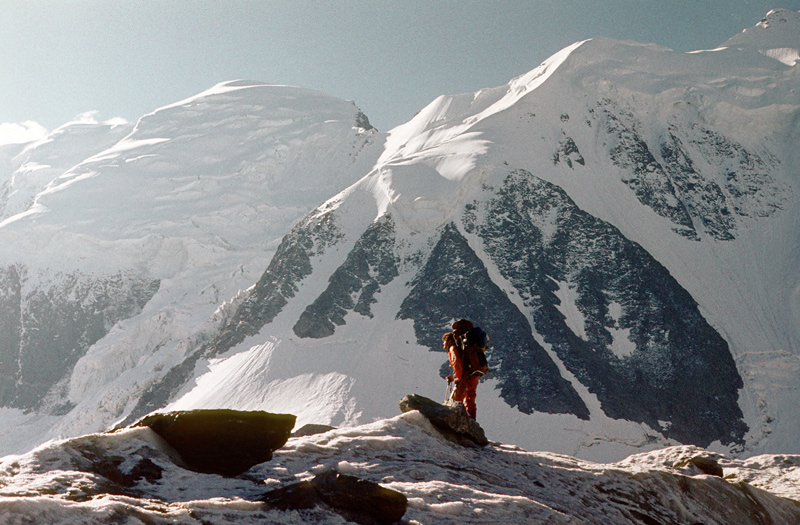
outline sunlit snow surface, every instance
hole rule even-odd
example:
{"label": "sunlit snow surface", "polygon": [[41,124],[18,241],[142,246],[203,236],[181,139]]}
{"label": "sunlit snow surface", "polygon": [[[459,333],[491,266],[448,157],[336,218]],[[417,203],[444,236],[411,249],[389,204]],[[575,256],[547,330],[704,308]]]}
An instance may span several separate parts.
{"label": "sunlit snow surface", "polygon": [[[348,523],[327,506],[304,511],[267,510],[256,500],[266,491],[309,478],[330,469],[372,481],[405,494],[409,501],[404,523],[639,523],[643,514],[664,523],[755,523],[731,494],[759,508],[762,517],[786,524],[800,516],[799,504],[778,498],[800,498],[800,456],[761,456],[742,461],[715,455],[724,470],[725,480],[704,474],[696,468],[672,466],[694,456],[715,456],[695,447],[675,447],[629,457],[619,463],[599,464],[550,453],[525,451],[517,446],[493,442],[484,449],[467,448],[445,441],[420,413],[413,412],[390,419],[302,438],[290,438],[285,447],[276,451],[273,460],[256,466],[238,478],[193,473],[174,465],[169,448],[148,428],[130,429],[111,434],[97,434],[46,444],[27,454],[0,459],[0,523],[47,523],[51,525],[125,523],[240,523]],[[145,458],[163,470],[160,477],[121,485],[117,482]],[[724,494],[728,500],[715,509],[714,494]]]}

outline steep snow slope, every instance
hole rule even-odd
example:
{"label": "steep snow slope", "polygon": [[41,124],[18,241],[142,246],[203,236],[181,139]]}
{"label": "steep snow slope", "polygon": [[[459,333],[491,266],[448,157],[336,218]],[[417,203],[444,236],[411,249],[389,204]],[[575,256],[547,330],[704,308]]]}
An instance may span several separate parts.
{"label": "steep snow slope", "polygon": [[[797,483],[800,457],[783,455],[737,460],[688,446],[635,455],[617,463],[599,464],[550,453],[526,451],[514,445],[492,442],[484,449],[467,449],[444,440],[424,417],[413,411],[402,416],[314,436],[289,439],[285,447],[276,451],[272,461],[255,466],[242,476],[231,478],[190,472],[175,465],[174,454],[149,428],[128,429],[114,434],[94,434],[48,444],[26,454],[0,460],[0,521],[7,523],[98,524],[113,522],[180,523],[352,523],[324,505],[301,511],[268,510],[258,499],[266,492],[331,470],[379,483],[408,497],[408,507],[402,523],[539,523],[570,524],[587,523],[642,524],[680,523],[731,524],[796,523],[800,518]],[[692,463],[692,458],[706,459],[721,466],[725,479],[705,474]]]}
{"label": "steep snow slope", "polygon": [[225,322],[221,334],[194,349],[192,359],[146,393],[131,418],[172,401],[171,408],[244,406],[297,413],[301,422],[348,424],[385,416],[393,398],[416,391],[436,398],[445,370],[437,339],[454,317],[473,317],[488,329],[494,345],[491,361],[495,371],[479,391],[479,420],[503,441],[606,460],[680,440],[743,452],[798,451],[798,291],[796,264],[800,252],[796,140],[798,107],[797,69],[750,46],[681,54],[653,45],[599,39],[575,44],[506,86],[435,100],[407,124],[392,130],[374,171],[311,214],[286,237],[266,273]]}
{"label": "steep snow slope", "polygon": [[[240,81],[221,84],[203,93],[143,116],[134,127],[78,124],[63,126],[41,142],[30,144],[11,161],[19,165],[3,187],[5,218],[0,224],[0,324],[6,337],[0,345],[1,404],[29,412],[32,424],[45,414],[63,416],[50,429],[50,436],[105,428],[121,415],[138,391],[182,359],[183,348],[216,324],[212,316],[222,303],[253,283],[270,258],[278,242],[294,221],[368,171],[379,155],[380,135],[353,104],[310,90]],[[2,437],[4,451],[23,450],[43,439],[20,425]],[[7,409],[2,413],[15,423],[24,418]]]}

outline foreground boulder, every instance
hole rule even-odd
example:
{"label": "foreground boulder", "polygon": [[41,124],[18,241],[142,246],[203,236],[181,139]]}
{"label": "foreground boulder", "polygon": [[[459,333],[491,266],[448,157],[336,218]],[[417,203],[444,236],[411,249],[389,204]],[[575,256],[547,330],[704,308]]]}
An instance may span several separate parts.
{"label": "foreground boulder", "polygon": [[468,415],[463,405],[459,403],[454,407],[443,405],[423,396],[415,394],[409,394],[399,401],[398,405],[403,413],[416,410],[422,413],[442,434],[448,440],[464,446],[486,446],[489,442],[481,426]]}
{"label": "foreground boulder", "polygon": [[372,482],[356,477],[342,474],[333,470],[318,475],[310,481],[303,481],[270,491],[262,496],[261,500],[270,508],[285,510],[297,510],[308,509],[318,505],[325,504],[335,509],[348,519],[362,524],[385,523],[394,523],[400,521],[406,512],[408,504],[406,495]]}
{"label": "foreground boulder", "polygon": [[260,411],[243,411],[215,409],[155,413],[144,417],[132,426],[148,426],[174,448],[189,469],[203,473],[212,473],[227,476],[237,476],[255,465],[272,459],[272,452],[286,444],[297,417],[289,414],[276,414]]}
{"label": "foreground boulder", "polygon": [[706,455],[697,455],[690,457],[682,458],[674,462],[673,465],[676,468],[683,468],[692,467],[705,474],[714,476],[723,477],[724,475],[723,469],[714,457]]}

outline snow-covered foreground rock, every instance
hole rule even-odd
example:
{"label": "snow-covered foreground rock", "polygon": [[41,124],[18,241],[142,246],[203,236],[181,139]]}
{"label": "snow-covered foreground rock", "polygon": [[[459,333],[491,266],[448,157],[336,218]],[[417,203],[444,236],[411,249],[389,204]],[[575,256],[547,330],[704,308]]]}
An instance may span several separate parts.
{"label": "snow-covered foreground rock", "polygon": [[[5,457],[0,464],[0,523],[11,525],[27,523],[70,524],[143,523],[162,524],[347,523],[335,510],[324,505],[301,511],[269,510],[258,500],[265,492],[332,470],[372,481],[406,495],[409,506],[402,523],[417,524],[440,523],[671,524],[739,525],[800,522],[800,456],[760,456],[741,461],[689,446],[676,447],[635,455],[617,463],[599,464],[550,453],[526,451],[516,446],[494,442],[484,448],[465,448],[445,440],[419,412],[410,413],[370,424],[292,439],[271,459],[234,478],[194,473],[176,466],[173,452],[148,428],[132,428],[108,434],[95,434],[49,443],[25,455]],[[701,472],[690,459],[703,458],[722,467],[723,478]]]}

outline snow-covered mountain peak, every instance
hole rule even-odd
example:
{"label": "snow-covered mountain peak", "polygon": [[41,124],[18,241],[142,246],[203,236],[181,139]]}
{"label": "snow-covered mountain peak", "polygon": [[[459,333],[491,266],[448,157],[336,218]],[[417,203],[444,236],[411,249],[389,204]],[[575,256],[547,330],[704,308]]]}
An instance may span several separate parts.
{"label": "snow-covered mountain peak", "polygon": [[[544,83],[574,51],[585,42],[578,42],[563,49],[532,70],[511,80],[508,84],[496,88],[484,89],[474,93],[451,96],[440,96],[423,109],[409,122],[390,131],[384,152],[378,164],[389,163],[394,159],[401,157],[405,159],[421,156],[435,156],[441,153],[448,155],[448,150],[442,150],[443,145],[450,142],[457,137],[462,138],[473,125],[512,106]],[[459,178],[466,170],[447,166],[436,170],[449,180]]]}
{"label": "snow-covered mountain peak", "polygon": [[[321,202],[355,178],[339,166],[356,164],[367,170],[375,160],[359,154],[364,147],[375,142],[368,121],[353,103],[307,89],[237,81],[223,83],[186,100],[159,109],[139,119],[133,131],[101,151],[95,152],[40,184],[34,201],[27,209],[11,209],[75,232],[110,239],[121,235],[136,238],[147,233],[188,235],[195,227],[234,247],[253,244],[240,221],[252,215],[243,209],[219,221],[227,202],[240,207],[238,195],[255,207],[275,205],[305,207],[309,201]],[[351,145],[350,149],[340,147],[343,140]],[[273,229],[265,224],[261,231]]]}
{"label": "snow-covered mountain peak", "polygon": [[[371,129],[354,104],[310,90],[245,81],[227,82],[142,117],[128,135],[93,151],[34,191],[33,204],[0,229],[0,241],[16,249],[5,271],[9,331],[39,338],[14,340],[6,349],[6,406],[59,417],[49,436],[95,430],[163,407],[260,409],[296,413],[304,423],[352,425],[386,416],[396,398],[411,391],[437,397],[445,374],[440,334],[459,316],[474,319],[492,335],[491,374],[480,388],[479,418],[501,439],[596,458],[617,458],[632,451],[679,442],[749,453],[783,447],[796,432],[795,407],[797,347],[797,236],[796,71],[748,46],[682,54],[656,45],[599,38],[571,45],[538,67],[501,86],[434,100],[409,122],[385,135]],[[61,303],[30,301],[45,281],[29,265],[44,260],[59,269],[80,258],[114,262],[92,289],[64,292],[73,275],[46,281],[48,297],[69,297]],[[38,379],[36,353],[51,355],[51,340],[82,315],[100,325],[76,355],[66,343],[59,347],[68,366],[51,367],[47,381]],[[98,320],[88,293],[115,307],[115,316]],[[42,326],[51,305],[70,313],[59,326]]]}
{"label": "snow-covered mountain peak", "polygon": [[800,11],[793,11],[785,9],[777,9],[769,12],[766,17],[753,27],[747,29],[725,42],[723,46],[754,49],[789,66],[794,66],[800,59]]}
{"label": "snow-covered mountain peak", "polygon": [[[0,301],[0,333],[28,334],[0,346],[0,405],[54,412],[54,406],[71,406],[95,394],[111,415],[118,411],[120,399],[140,389],[153,368],[170,367],[188,344],[180,341],[215,324],[213,316],[219,305],[256,281],[284,233],[302,216],[363,176],[376,162],[383,137],[353,103],[307,89],[238,81],[223,83],[181,102],[160,108],[140,118],[135,126],[80,122],[61,127],[47,139],[30,146],[0,177]],[[79,409],[74,414],[77,421],[105,426],[110,418]],[[126,376],[126,371],[150,361],[149,372],[135,379],[141,371]],[[116,381],[120,396],[104,396],[100,389]],[[131,319],[136,328],[130,333],[122,321]],[[38,324],[51,321],[55,324],[45,329]],[[74,419],[55,433],[76,424]],[[66,325],[80,323],[75,331]]]}

